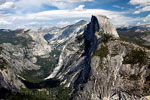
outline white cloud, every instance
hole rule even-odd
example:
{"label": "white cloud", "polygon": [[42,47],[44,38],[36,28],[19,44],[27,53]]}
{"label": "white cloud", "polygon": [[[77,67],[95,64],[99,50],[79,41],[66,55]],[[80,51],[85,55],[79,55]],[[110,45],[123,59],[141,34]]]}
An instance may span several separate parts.
{"label": "white cloud", "polygon": [[72,24],[71,22],[67,21],[61,21],[57,23],[57,26],[66,26]]}
{"label": "white cloud", "polygon": [[14,2],[6,2],[0,5],[0,10],[8,10],[13,8]]}
{"label": "white cloud", "polygon": [[142,12],[150,11],[150,0],[130,0],[129,4],[130,3],[132,5],[136,5],[136,12],[135,10],[134,14],[138,14]]}
{"label": "white cloud", "polygon": [[142,5],[140,6],[150,5],[150,0],[130,0],[130,2],[129,3],[133,5]]}
{"label": "white cloud", "polygon": [[148,23],[150,23],[150,14],[144,18],[143,21],[143,22]]}
{"label": "white cloud", "polygon": [[5,20],[0,20],[0,24],[5,25],[11,24],[12,23]]}
{"label": "white cloud", "polygon": [[[21,29],[19,28],[24,29],[22,28],[29,29],[35,29],[47,26],[48,27],[52,26],[52,23],[48,22],[40,22],[36,21],[38,22],[27,22],[23,24],[17,25],[19,24],[15,25],[15,27]],[[14,28],[13,27],[13,29],[14,29]]]}
{"label": "white cloud", "polygon": [[[124,13],[112,11],[100,9],[85,9],[80,11],[74,10],[60,10],[46,11],[30,15],[34,18],[35,17],[41,19],[39,18],[44,19],[54,19],[52,20],[56,19],[61,18],[59,19],[64,18],[78,18],[82,19],[89,18],[93,15],[97,15],[102,14],[102,15],[104,14],[110,18],[115,25],[123,24],[127,24],[127,23],[129,24],[138,20],[140,20],[140,18],[125,17],[124,14]],[[31,18],[30,16],[29,18]]]}
{"label": "white cloud", "polygon": [[91,2],[95,0],[48,0],[51,2],[60,2],[71,3],[84,2]]}
{"label": "white cloud", "polygon": [[122,13],[113,11],[98,9],[85,9],[81,11],[73,10],[53,10],[45,11],[37,13],[28,14],[26,17],[26,18],[31,19],[40,19],[42,20],[47,19],[51,20],[49,19],[53,20],[51,19],[66,18],[90,18],[92,14],[93,15],[104,14],[110,17],[112,17],[118,15],[118,16]]}
{"label": "white cloud", "polygon": [[22,11],[27,10],[36,9],[34,8],[38,9],[42,9],[40,8],[44,5],[54,6],[60,9],[64,9],[71,8],[71,9],[77,6],[75,5],[78,4],[85,2],[92,2],[95,0],[37,0],[39,1],[35,0],[30,0],[28,3],[27,0],[14,0],[17,1],[15,3],[16,7],[20,10],[24,10]]}
{"label": "white cloud", "polygon": [[50,4],[57,7],[57,8],[62,9],[71,8],[71,9],[77,6],[74,4],[79,4],[83,2],[92,2],[95,0],[46,0],[49,1],[49,5]]}
{"label": "white cloud", "polygon": [[80,5],[76,8],[74,9],[76,10],[84,10],[85,5]]}
{"label": "white cloud", "polygon": [[32,22],[28,23],[28,25],[36,25],[40,23],[37,22]]}
{"label": "white cloud", "polygon": [[138,26],[141,25],[140,21],[139,23],[138,21],[136,25]]}
{"label": "white cloud", "polygon": [[142,12],[150,11],[150,6],[144,6],[146,7],[142,7],[135,11],[134,14],[138,14]]}
{"label": "white cloud", "polygon": [[118,5],[113,5],[113,7],[121,9],[123,9],[125,8]]}
{"label": "white cloud", "polygon": [[[59,26],[64,26],[75,22],[75,20],[81,19],[85,20],[90,20],[91,16],[94,15],[104,14],[114,23],[112,24],[119,25],[132,24],[142,20],[142,18],[138,18],[126,17],[124,12],[119,12],[107,10],[99,9],[85,9],[81,10],[53,10],[43,11],[38,13],[34,13],[19,15],[7,14],[9,15],[0,15],[0,19],[2,19],[7,22],[13,23],[13,24],[5,26],[2,26],[0,25],[1,28],[15,28],[19,26],[25,27],[29,26],[33,26],[39,28],[39,26],[46,25],[50,25],[50,24],[54,26],[59,24]],[[36,22],[38,23],[35,23]]]}

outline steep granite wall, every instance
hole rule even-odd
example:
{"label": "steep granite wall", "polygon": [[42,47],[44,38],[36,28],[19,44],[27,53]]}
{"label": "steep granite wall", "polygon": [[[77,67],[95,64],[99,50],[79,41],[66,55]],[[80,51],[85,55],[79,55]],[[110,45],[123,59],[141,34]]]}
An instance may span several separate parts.
{"label": "steep granite wall", "polygon": [[59,72],[56,75],[56,77],[62,80],[62,83],[66,84],[67,87],[71,87],[75,90],[73,94],[73,99],[76,100],[140,100],[144,99],[149,98],[150,93],[149,88],[149,77],[150,73],[149,69],[150,63],[150,52],[149,50],[134,44],[126,42],[120,40],[116,30],[112,23],[111,23],[107,17],[101,15],[97,16],[92,16],[91,21],[87,26],[83,35],[76,36],[81,38],[77,38],[66,45],[63,50],[59,60],[61,63]]}

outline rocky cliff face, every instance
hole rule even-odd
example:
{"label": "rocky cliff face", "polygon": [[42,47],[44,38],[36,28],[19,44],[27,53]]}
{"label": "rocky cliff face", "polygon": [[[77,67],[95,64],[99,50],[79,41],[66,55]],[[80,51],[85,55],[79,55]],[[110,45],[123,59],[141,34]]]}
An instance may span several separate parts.
{"label": "rocky cliff face", "polygon": [[[115,27],[114,26],[106,16],[100,15],[96,15],[98,16],[92,16],[92,18],[90,24],[90,29],[89,33],[92,34],[93,34],[93,31],[97,37],[99,35],[102,34],[108,34],[116,38],[118,38],[119,37]],[[99,34],[97,34],[98,31]]]}
{"label": "rocky cliff face", "polygon": [[83,20],[80,21],[72,25],[69,25],[65,27],[61,28],[53,27],[55,28],[47,29],[41,29],[40,31],[45,33],[44,37],[45,37],[52,49],[53,48],[57,48],[61,50],[62,51],[63,46],[67,43],[69,42],[67,41],[72,41],[72,39],[76,37],[77,34],[80,34],[84,32],[85,26],[89,23]]}
{"label": "rocky cliff face", "polygon": [[[90,71],[89,75],[88,80],[86,83],[80,84],[79,85],[78,91],[76,96],[75,96],[74,100],[126,100],[130,100],[128,99],[135,100],[145,98],[147,97],[141,97],[147,95],[145,96],[150,95],[149,89],[149,76],[150,54],[149,56],[150,51],[146,49],[130,43],[119,40],[117,38],[118,35],[114,34],[112,34],[112,37],[108,37],[108,36],[111,32],[109,29],[109,33],[103,36],[100,31],[95,31],[94,33],[93,29],[87,28],[91,30],[87,30],[85,37],[85,42],[89,44],[86,48],[85,50],[89,55],[90,56],[88,61],[89,63]],[[93,33],[95,39],[88,39],[91,38],[90,32],[91,34],[93,30],[94,35]],[[99,27],[101,30],[101,28],[106,31],[107,31],[107,29],[103,27]],[[101,16],[97,16],[101,18],[96,18],[98,19],[102,19]],[[105,22],[106,26],[109,24]],[[104,21],[102,20],[98,20],[102,22]],[[112,29],[112,32],[116,33]],[[89,49],[86,51],[87,47]],[[113,38],[114,36],[115,35],[115,38]],[[92,20],[91,23],[93,22]]]}
{"label": "rocky cliff face", "polygon": [[[88,24],[84,34],[78,35],[75,40],[68,43],[64,48],[60,56],[58,66],[48,78],[58,77],[63,80],[64,84],[67,80],[67,86],[74,85],[75,81],[78,83],[77,80],[84,81],[86,81],[88,74],[90,70],[90,67],[88,63],[90,62],[90,57],[93,52],[94,51],[95,51],[99,42],[102,41],[102,37],[103,37],[106,35],[111,36],[114,38],[119,38],[119,37],[114,26],[112,25],[107,17],[103,16],[93,16],[91,20],[90,24]],[[83,77],[79,77],[80,75]],[[83,78],[84,79],[81,79],[79,78]],[[100,21],[101,20],[103,21]]]}
{"label": "rocky cliff face", "polygon": [[150,60],[149,55],[150,51],[133,44],[129,44],[129,43],[118,40],[112,40],[105,43],[99,43],[98,48],[94,53],[91,58],[91,62],[90,64],[91,68],[91,72],[90,72],[88,81],[86,84],[82,84],[79,89],[79,91],[77,94],[77,98],[74,99],[77,100],[126,100],[130,100],[128,99],[135,100],[139,100],[145,96],[150,95],[149,86],[149,68]]}
{"label": "rocky cliff face", "polygon": [[40,32],[37,30],[30,30],[30,32],[29,30],[27,34],[32,38],[33,42],[31,42],[31,44],[29,46],[30,48],[28,52],[33,55],[36,56],[40,56],[47,55],[51,52],[52,48],[49,46],[48,42],[44,39],[43,34],[45,33]]}
{"label": "rocky cliff face", "polygon": [[25,87],[23,83],[18,79],[15,72],[13,68],[7,60],[5,59],[1,53],[2,53],[2,48],[0,51],[0,89],[3,88],[4,88],[13,92],[14,92],[18,91],[21,87],[24,88]]}
{"label": "rocky cliff face", "polygon": [[120,40],[115,28],[108,19],[107,17],[103,16],[93,16],[90,23],[88,24],[86,29],[83,35],[79,35],[75,40],[69,43],[64,48],[59,59],[59,63],[57,68],[57,72],[55,69],[50,78],[57,77],[62,80],[62,83],[65,83],[67,87],[73,87],[75,90],[75,94],[73,97],[74,100],[140,100],[149,98],[150,93],[149,88],[150,87],[149,83],[149,79],[150,71],[149,73],[150,59],[150,51],[144,48],[137,45]]}
{"label": "rocky cliff face", "polygon": [[[0,29],[0,47],[1,51],[0,56],[6,61],[7,61],[9,67],[3,70],[0,70],[0,75],[1,73],[0,79],[1,79],[0,83],[0,88],[12,89],[15,88],[14,91],[15,90],[19,89],[22,84],[17,77],[18,77],[18,74],[26,79],[30,76],[30,80],[36,76],[36,78],[40,77],[44,78],[51,70],[56,64],[58,59],[60,50],[69,42],[67,41],[73,41],[76,35],[80,34],[84,32],[84,29],[87,23],[86,21],[79,21],[78,23],[64,27],[65,28],[53,28],[34,30],[27,30],[23,29],[13,30],[8,30]],[[4,67],[3,64],[2,67]]]}

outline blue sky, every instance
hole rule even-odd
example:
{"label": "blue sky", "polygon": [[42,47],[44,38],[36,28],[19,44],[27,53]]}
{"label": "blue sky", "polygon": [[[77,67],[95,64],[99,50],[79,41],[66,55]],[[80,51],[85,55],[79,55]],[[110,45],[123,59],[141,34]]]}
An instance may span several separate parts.
{"label": "blue sky", "polygon": [[150,23],[150,0],[0,0],[0,28],[10,29],[23,28],[31,28],[50,27],[57,26],[61,27],[78,22],[80,20],[85,20],[90,21],[91,15],[97,15],[101,14],[102,15],[106,15],[111,20],[113,24],[117,26],[120,25],[134,25],[145,24]]}

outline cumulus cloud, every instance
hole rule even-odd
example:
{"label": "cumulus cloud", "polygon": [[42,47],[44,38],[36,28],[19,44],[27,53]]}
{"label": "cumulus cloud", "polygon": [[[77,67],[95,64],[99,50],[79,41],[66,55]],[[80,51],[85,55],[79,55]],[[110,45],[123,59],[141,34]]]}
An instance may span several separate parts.
{"label": "cumulus cloud", "polygon": [[[92,15],[96,15],[103,14],[110,18],[110,19],[113,23],[113,24],[117,25],[132,24],[137,22],[135,21],[140,21],[144,19],[140,18],[134,18],[125,16],[125,14],[124,12],[120,12],[108,10],[100,9],[86,9],[84,3],[82,2],[92,2],[95,0],[37,0],[30,0],[28,3],[27,0],[7,0],[7,2],[3,2],[4,3],[0,5],[0,9],[6,9],[4,10],[0,10],[0,12],[4,11],[7,9],[13,9],[14,12],[9,14],[2,14],[0,15],[0,19],[1,23],[0,24],[0,28],[13,28],[11,29],[22,27],[22,28],[27,27],[32,27],[38,28],[42,26],[46,26],[50,25],[57,26],[65,26],[69,24],[72,24],[76,22],[76,20],[81,19],[90,20],[90,19]],[[144,5],[148,6],[148,5],[135,2],[138,0],[131,0],[130,3],[130,4],[134,5],[138,5],[136,9],[141,9],[142,6],[144,9]],[[53,6],[54,6],[58,8],[57,10],[49,10],[45,11],[42,10],[44,5]],[[117,5],[112,5],[115,7],[120,9],[124,9],[124,8]],[[32,11],[34,10],[39,10],[37,11]],[[9,1],[14,1],[12,2],[8,2]]]}
{"label": "cumulus cloud", "polygon": [[[105,14],[113,23],[113,24],[117,25],[132,24],[143,19],[139,18],[126,17],[124,14],[126,14],[125,13],[101,9],[85,9],[81,10],[52,10],[44,11],[37,13],[32,13],[20,15],[10,15],[0,16],[0,20],[2,17],[6,22],[16,23],[9,26],[8,24],[7,27],[16,28],[16,26],[21,26],[25,27],[30,25],[30,26],[32,25],[38,28],[40,25],[36,25],[37,24],[36,23],[30,23],[33,22],[38,22],[40,24],[44,25],[42,22],[44,23],[48,22],[45,25],[49,25],[47,24],[49,23],[53,23],[53,27],[55,25],[64,26],[75,22],[75,20],[79,19],[83,19],[90,20],[91,16],[94,15]],[[35,25],[34,25],[32,24],[36,24]],[[1,28],[1,24],[0,26]],[[61,21],[62,20],[64,21]],[[68,21],[65,21],[66,20]],[[61,22],[58,22],[59,21]]]}
{"label": "cumulus cloud", "polygon": [[0,20],[0,24],[5,25],[12,24],[12,23],[5,20]]}
{"label": "cumulus cloud", "polygon": [[130,3],[132,5],[136,5],[136,12],[135,10],[134,14],[138,14],[142,12],[150,11],[150,0],[130,0],[129,4]]}
{"label": "cumulus cloud", "polygon": [[141,7],[134,12],[134,14],[138,14],[142,12],[150,11],[150,4],[149,6]]}
{"label": "cumulus cloud", "polygon": [[44,5],[54,6],[58,8],[59,9],[63,9],[72,8],[76,7],[76,4],[79,4],[85,2],[92,2],[95,0],[38,0],[38,3],[37,0],[30,0],[28,3],[27,0],[15,0],[16,2],[15,3],[16,7],[20,10],[29,10],[30,9],[31,11],[31,8],[42,9],[40,8]]}
{"label": "cumulus cloud", "polygon": [[70,3],[83,2],[90,2],[95,0],[50,0],[48,1],[55,2],[63,2]]}
{"label": "cumulus cloud", "polygon": [[0,10],[8,10],[13,8],[14,2],[6,2],[0,5]]}
{"label": "cumulus cloud", "polygon": [[130,4],[135,5],[142,5],[140,6],[150,5],[150,0],[130,0]]}
{"label": "cumulus cloud", "polygon": [[144,18],[143,21],[146,23],[150,23],[150,14]]}
{"label": "cumulus cloud", "polygon": [[74,9],[76,10],[83,10],[85,6],[86,5],[80,5],[76,8]]}
{"label": "cumulus cloud", "polygon": [[[63,18],[78,18],[82,19],[89,18],[93,15],[105,14],[106,16],[110,18],[115,25],[126,24],[128,23],[129,24],[134,22],[138,20],[140,20],[140,18],[136,18],[128,17],[124,16],[124,13],[112,11],[100,9],[85,9],[83,10],[60,10],[46,11],[34,14],[32,14],[32,17],[35,17],[41,19],[39,18],[43,19],[41,18],[47,19],[45,18],[49,19],[50,18],[54,20],[54,19]],[[31,18],[30,16],[29,18]]]}
{"label": "cumulus cloud", "polygon": [[74,4],[76,4],[84,2],[92,2],[95,0],[46,0],[49,1],[49,5],[50,4],[57,7],[58,8],[62,9],[67,8],[74,7]]}

